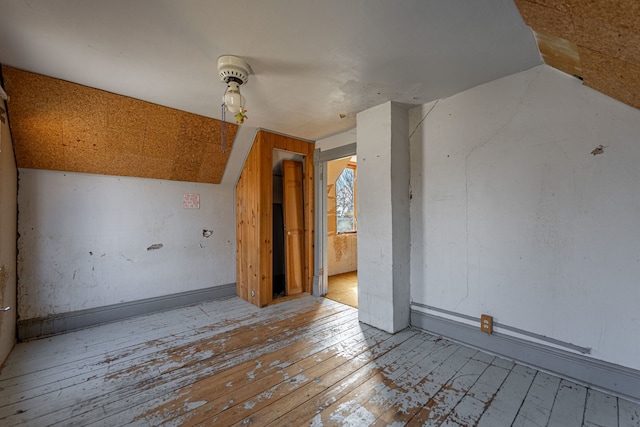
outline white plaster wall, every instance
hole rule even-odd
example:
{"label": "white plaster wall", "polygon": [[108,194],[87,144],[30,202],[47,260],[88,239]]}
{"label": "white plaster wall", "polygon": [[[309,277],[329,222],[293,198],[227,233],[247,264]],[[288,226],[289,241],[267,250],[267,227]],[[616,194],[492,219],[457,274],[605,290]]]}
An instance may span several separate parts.
{"label": "white plaster wall", "polygon": [[350,130],[343,132],[321,139],[317,140],[315,143],[315,148],[323,151],[327,151],[336,148],[351,144],[356,143],[356,138],[357,132],[355,127]]}
{"label": "white plaster wall", "polygon": [[[15,344],[16,337],[15,333],[16,327],[16,240],[17,210],[16,206],[17,200],[17,171],[11,138],[6,114],[4,114],[5,123],[0,122],[0,266],[0,307],[11,307],[10,311],[0,313],[0,367]],[[6,110],[6,104],[0,98],[0,105]]]}
{"label": "white plaster wall", "polygon": [[407,112],[394,103],[388,102],[357,114],[357,132],[359,141],[357,147],[358,164],[357,211],[359,223],[358,234],[358,293],[359,319],[363,322],[389,332],[397,332],[409,325],[409,201],[409,169],[407,127]]}
{"label": "white plaster wall", "polygon": [[359,320],[365,323],[391,332],[393,328],[393,314],[391,305],[393,300],[393,260],[391,211],[390,146],[391,126],[390,103],[386,103],[357,114],[357,133],[360,142],[357,146],[358,165],[357,212],[359,223],[359,234],[358,257],[359,261],[358,292]]}
{"label": "white plaster wall", "polygon": [[408,112],[405,107],[397,103],[391,103],[391,118],[392,124],[390,146],[391,160],[390,165],[391,195],[392,209],[391,213],[393,240],[393,313],[394,331],[399,331],[410,325],[410,318],[410,167],[410,158],[408,126]]}
{"label": "white plaster wall", "polygon": [[[468,315],[491,314],[498,322],[592,349],[591,357],[640,370],[640,118],[640,112],[581,85],[581,81],[542,65],[415,109],[410,112],[412,201],[411,206],[411,290],[413,301]],[[602,144],[605,152],[596,156],[589,153]]]}
{"label": "white plaster wall", "polygon": [[[20,169],[19,202],[19,315],[21,320],[221,285],[235,282],[235,227],[233,187],[159,180]],[[199,193],[201,209],[183,209],[183,193]],[[161,249],[147,250],[153,244],[163,244]],[[203,230],[211,230],[211,237],[203,237]]]}

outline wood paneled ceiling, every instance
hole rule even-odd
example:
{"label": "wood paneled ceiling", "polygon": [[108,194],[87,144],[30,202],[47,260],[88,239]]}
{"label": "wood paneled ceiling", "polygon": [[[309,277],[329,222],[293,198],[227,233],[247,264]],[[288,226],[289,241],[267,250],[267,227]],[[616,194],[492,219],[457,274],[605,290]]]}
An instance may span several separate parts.
{"label": "wood paneled ceiling", "polygon": [[636,108],[640,108],[640,2],[636,0],[516,0],[516,4],[526,24],[530,26],[535,33],[539,49],[546,64],[565,72],[583,79],[585,85]]}

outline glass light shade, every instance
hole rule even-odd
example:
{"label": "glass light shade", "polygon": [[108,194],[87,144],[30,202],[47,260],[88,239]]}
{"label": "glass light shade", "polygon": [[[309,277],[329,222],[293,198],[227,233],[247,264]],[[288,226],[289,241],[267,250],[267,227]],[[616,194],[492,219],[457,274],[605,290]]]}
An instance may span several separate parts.
{"label": "glass light shade", "polygon": [[223,101],[227,110],[232,113],[236,113],[241,111],[243,107],[245,101],[243,97],[240,92],[238,83],[234,82],[229,82],[227,90],[223,97]]}

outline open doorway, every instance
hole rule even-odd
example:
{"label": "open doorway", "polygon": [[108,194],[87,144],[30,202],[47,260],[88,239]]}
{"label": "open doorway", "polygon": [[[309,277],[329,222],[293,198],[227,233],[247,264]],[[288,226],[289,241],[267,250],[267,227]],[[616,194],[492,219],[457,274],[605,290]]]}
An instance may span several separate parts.
{"label": "open doorway", "polygon": [[272,262],[272,296],[273,300],[302,293],[304,286],[304,254],[305,250],[304,237],[303,175],[304,156],[296,153],[278,149],[273,149],[273,215]]}
{"label": "open doorway", "polygon": [[357,183],[357,159],[355,155],[327,162],[326,184],[327,198],[326,221],[327,241],[327,292],[325,296],[330,299],[358,308],[357,279],[357,199],[356,195]]}

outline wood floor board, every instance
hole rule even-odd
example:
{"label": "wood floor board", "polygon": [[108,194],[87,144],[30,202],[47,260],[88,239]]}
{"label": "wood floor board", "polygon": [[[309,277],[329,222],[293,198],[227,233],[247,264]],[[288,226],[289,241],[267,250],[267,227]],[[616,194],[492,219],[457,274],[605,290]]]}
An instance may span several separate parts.
{"label": "wood floor board", "polygon": [[[159,356],[160,350],[145,357],[139,358],[132,361],[120,361],[112,365],[103,367],[93,372],[89,372],[80,377],[69,374],[69,378],[52,383],[54,388],[50,389],[50,383],[38,389],[33,389],[28,391],[35,393],[36,391],[40,392],[37,396],[54,393],[60,393],[66,388],[78,384],[88,384],[89,388],[100,384],[101,396],[104,402],[105,394],[112,390],[117,390],[121,395],[123,391],[123,384],[119,382],[111,388],[105,387],[103,383],[110,378],[118,379],[119,373],[123,375],[130,373],[131,366],[135,365],[139,367],[145,365],[153,365],[159,359],[166,359],[167,355]],[[356,313],[347,311],[344,316],[337,315],[330,321],[326,322],[314,329],[314,333],[321,337],[336,334],[342,329],[346,329],[350,323],[356,319]],[[204,344],[198,347],[198,342],[195,342],[196,348],[203,348]],[[92,394],[88,393],[83,396],[88,399]],[[194,367],[192,370],[195,374],[197,369]],[[27,397],[19,399],[19,401],[24,401]],[[49,396],[45,396],[41,399],[45,400]],[[100,409],[105,411],[105,406]],[[293,350],[294,346],[288,348]],[[24,396],[28,396],[25,392]]]}
{"label": "wood floor board", "polygon": [[484,372],[463,398],[453,409],[441,425],[447,427],[464,426],[471,426],[476,425],[480,417],[491,401],[506,378],[510,371],[502,367],[491,364]]}
{"label": "wood floor board", "polygon": [[[250,358],[252,347],[257,351],[264,350],[263,341],[280,333],[289,334],[298,326],[303,326],[314,320],[318,321],[349,309],[341,305],[331,306],[320,306],[314,311],[304,311],[296,315],[255,322],[236,328],[220,337],[195,340],[191,343],[159,351],[152,352],[140,360],[129,361],[115,365],[112,370],[109,365],[104,376],[93,378],[80,384],[85,409],[103,408],[113,396],[109,393],[117,391],[116,395],[120,400],[150,389],[178,377],[180,382],[189,381],[193,376],[210,374],[209,363],[213,359],[221,367],[226,365],[220,362],[231,363],[227,361],[240,353],[240,357]],[[50,420],[64,420],[69,417],[65,412],[65,403],[78,400],[73,391],[66,388],[8,407],[0,407],[0,419],[13,411],[22,411],[21,407],[26,404],[34,407],[31,411],[30,418],[46,417]],[[180,368],[188,367],[189,375],[184,376]],[[265,330],[258,335],[254,332],[261,325]],[[19,413],[17,418],[26,418],[25,413]],[[50,398],[51,394],[57,395],[54,403]],[[111,361],[120,360],[115,355]],[[128,357],[130,352],[126,352],[124,358]],[[288,341],[296,341],[295,336]],[[198,368],[207,372],[202,374]]]}
{"label": "wood floor board", "polygon": [[[318,381],[332,371],[344,365],[350,360],[346,357],[332,352],[319,354],[311,359],[306,359],[284,371],[282,377],[273,382],[258,384],[259,387],[246,390],[245,394],[233,398],[231,403],[226,397],[224,401],[233,405],[220,414],[219,409],[214,412],[204,413],[198,419],[190,419],[186,422],[181,421],[180,425],[231,425],[241,422],[245,425],[250,424],[265,424],[270,420],[267,418],[279,413],[279,407],[283,404],[301,402],[308,398],[307,394],[300,393],[300,389],[311,382]],[[257,412],[268,406],[268,411],[257,414]],[[358,350],[365,351],[368,346],[364,345]],[[287,402],[282,398],[288,397]]]}
{"label": "wood floor board", "polygon": [[617,426],[618,424],[618,410],[617,401],[618,399],[613,396],[609,395],[596,390],[590,389],[587,392],[587,396],[583,424],[586,427]]}
{"label": "wood floor board", "polygon": [[514,427],[533,427],[548,424],[549,419],[552,408],[560,383],[560,378],[538,371],[513,424]]}
{"label": "wood floor board", "polygon": [[[175,380],[181,383],[187,383],[182,387],[178,387],[175,383],[156,385],[148,390],[139,393],[137,397],[132,399],[127,403],[130,405],[134,403],[137,405],[142,405],[142,409],[148,405],[144,402],[150,399],[148,392],[152,391],[155,395],[170,391],[177,389],[179,393],[184,387],[188,387],[193,382],[197,382],[200,380],[192,375],[190,379],[186,379],[186,377],[180,377]],[[98,412],[103,411],[111,412],[111,405],[117,410],[122,410],[127,408],[120,407],[117,401],[112,404],[108,404],[94,410]],[[264,348],[274,351],[281,351],[282,344],[276,342]],[[322,340],[321,334],[318,338],[309,339],[309,343],[320,341],[326,345],[327,340]],[[208,378],[208,376],[215,376],[217,372],[212,372],[211,370],[207,370],[203,378]],[[339,329],[334,327],[328,332],[334,334],[339,334]],[[259,353],[254,352],[252,356],[250,353],[249,357],[258,357],[257,361],[261,361]],[[297,339],[304,344],[305,335],[300,335]],[[287,358],[287,354],[280,353],[279,357]],[[233,364],[226,364],[219,365],[222,367],[232,366]],[[309,348],[305,348],[303,351],[309,353]],[[337,323],[342,320],[338,318],[334,321]],[[292,349],[296,346],[291,346],[284,349]],[[351,315],[352,319],[355,323],[355,316]],[[114,425],[108,422],[106,425]],[[286,339],[290,341],[291,337]],[[163,405],[167,403],[165,401]]]}
{"label": "wood floor board", "polygon": [[[309,363],[319,363],[320,359],[316,355],[320,353],[325,357],[341,352],[345,346],[352,351],[360,345],[366,350],[365,340],[372,342],[384,337],[384,333],[373,328],[362,326],[355,322],[349,322],[345,331],[341,332],[334,328],[327,330],[324,334],[319,331],[314,340],[300,341],[301,346],[290,346],[291,350],[298,349],[289,353],[280,351],[273,352],[233,367],[211,377],[207,377],[188,386],[135,408],[124,415],[128,417],[134,414],[146,420],[151,426],[161,422],[167,422],[169,416],[183,424],[194,401],[204,402],[198,410],[199,414],[211,407],[230,407],[230,399],[237,403],[242,402],[238,396],[242,393],[249,393],[245,400],[257,393],[283,381],[281,376],[293,376],[303,371],[302,367]],[[118,416],[105,419],[104,425],[118,425]]]}
{"label": "wood floor board", "polygon": [[410,425],[420,425],[429,419],[435,396],[438,395],[463,367],[470,361],[477,351],[467,347],[461,346],[440,364],[429,372],[415,385],[413,389],[409,389],[408,396],[403,396],[397,409],[392,407],[377,420],[377,425],[384,425],[384,423],[407,423]]}
{"label": "wood floor board", "polygon": [[515,365],[507,377],[488,408],[482,415],[477,425],[480,427],[494,427],[498,425],[511,425],[517,414],[532,383],[536,373],[536,370],[520,365]]}
{"label": "wood floor board", "polygon": [[[219,325],[217,329],[206,327],[206,335],[195,329],[189,333],[166,336],[160,339],[156,338],[135,346],[111,347],[117,349],[83,359],[83,366],[78,367],[76,363],[70,362],[60,366],[53,361],[48,369],[33,368],[34,372],[38,372],[38,377],[30,377],[31,381],[40,385],[41,390],[30,390],[30,381],[22,381],[14,376],[13,381],[0,381],[0,387],[4,388],[1,393],[20,393],[23,400],[27,398],[37,396],[38,392],[42,392],[42,387],[51,384],[55,384],[56,388],[47,392],[54,391],[64,387],[63,378],[72,382],[77,375],[85,375],[78,379],[82,381],[109,375],[114,375],[120,371],[128,372],[132,364],[141,367],[158,359],[161,352],[176,352],[182,346],[188,346],[194,342],[205,340],[211,340],[216,336],[234,330],[238,331],[238,326],[258,324],[254,327],[260,328],[264,324],[257,318],[249,322],[240,321],[234,326],[228,324],[226,328]],[[224,335],[223,340],[229,339],[230,335]],[[348,309],[341,312],[349,313]],[[10,369],[5,368],[9,374]],[[345,307],[337,307],[341,310]],[[164,357],[168,357],[165,353]]]}
{"label": "wood floor board", "polygon": [[[117,356],[108,353],[114,349],[121,354],[126,347],[144,346],[150,342],[157,343],[162,340],[169,340],[173,342],[183,336],[189,339],[196,334],[210,332],[216,334],[220,334],[233,329],[236,325],[255,323],[260,321],[257,310],[253,305],[243,302],[242,310],[234,314],[233,321],[229,321],[229,315],[225,313],[225,306],[221,307],[221,312],[211,319],[197,318],[192,322],[185,322],[181,312],[186,309],[180,309],[162,313],[144,316],[141,323],[134,328],[124,328],[126,336],[121,332],[117,337],[116,329],[112,324],[100,326],[101,331],[107,329],[102,340],[95,342],[92,333],[93,327],[85,330],[73,332],[44,340],[30,341],[20,348],[26,347],[30,353],[38,356],[31,358],[23,356],[12,359],[5,367],[15,376],[20,376],[26,369],[29,373],[38,369],[40,363],[49,368],[59,365],[67,365],[72,364],[79,360],[84,360],[94,355],[103,358],[108,361]],[[34,343],[58,342],[65,341],[62,347],[52,345],[45,354],[32,347]],[[82,349],[70,350],[75,348],[73,340],[85,343]],[[295,316],[297,312],[277,312],[282,316]],[[298,312],[307,309],[311,310],[315,305],[308,307],[300,307]],[[125,325],[133,320],[125,320]]]}
{"label": "wood floor board", "polygon": [[621,427],[625,426],[634,427],[640,427],[640,405],[619,398],[618,400],[619,420],[619,424]]}
{"label": "wood floor board", "polygon": [[328,276],[327,291],[326,298],[348,305],[355,308],[358,308],[358,287],[357,270],[355,271]]}
{"label": "wood floor board", "polygon": [[260,426],[403,425],[485,426],[534,425],[612,425],[640,427],[639,405],[438,337],[408,328],[392,335],[360,323],[356,309],[326,299],[308,296],[259,309],[237,298],[203,303],[166,312],[147,315],[17,345],[0,373],[0,426],[126,426],[255,425]]}
{"label": "wood floor board", "polygon": [[354,358],[349,362],[313,383],[300,390],[302,394],[311,396],[310,399],[292,409],[287,413],[282,413],[273,421],[266,425],[279,426],[295,426],[308,424],[319,425],[322,411],[332,406],[337,406],[337,402],[377,374],[389,364],[394,362],[398,356],[398,347],[416,334],[409,330],[405,330],[390,337],[378,345],[372,347],[364,354],[359,357]]}
{"label": "wood floor board", "polygon": [[[235,369],[201,380],[188,387],[177,392],[180,396],[187,396],[187,398],[172,399],[163,405],[140,416],[152,425],[161,422],[165,424],[192,425],[199,419],[206,419],[213,414],[220,412],[221,408],[230,408],[235,404],[240,404],[250,398],[274,386],[285,382],[287,378],[294,378],[314,366],[334,356],[336,352],[336,346],[330,346],[323,351],[316,352],[294,363],[288,363],[275,360],[270,363],[268,358],[260,358],[249,371],[245,368],[244,372],[228,372]],[[197,412],[190,411],[190,405],[185,405],[185,402],[197,401],[202,403]],[[349,344],[356,345],[357,339],[353,336],[346,340]],[[113,425],[109,419],[106,425]],[[297,361],[295,353],[292,358]]]}
{"label": "wood floor board", "polygon": [[435,339],[437,346],[433,348],[431,352],[408,370],[407,375],[394,381],[386,386],[383,394],[370,399],[374,403],[384,401],[380,408],[369,412],[377,417],[375,425],[386,425],[390,423],[405,423],[422,408],[429,398],[430,394],[429,388],[438,389],[438,378],[434,377],[434,372],[443,373],[443,376],[449,376],[446,372],[450,367],[461,355],[464,359],[464,353],[471,349],[464,348],[445,340]]}
{"label": "wood floor board", "polygon": [[[325,409],[318,414],[316,420],[325,426],[348,424],[356,425],[363,423],[365,419],[374,422],[379,415],[384,411],[384,396],[389,394],[390,388],[394,380],[404,379],[405,375],[410,375],[410,368],[429,354],[429,349],[442,345],[433,337],[426,338],[418,336],[408,342],[408,348],[403,355],[376,372],[376,374],[337,401],[329,408]],[[414,345],[421,339],[425,342],[420,345]],[[417,358],[413,357],[406,357],[411,354],[418,354]],[[426,352],[421,354],[420,350]]]}
{"label": "wood floor board", "polygon": [[[93,334],[93,328],[74,331],[51,338],[40,340],[28,341],[25,345],[23,357],[43,357],[43,354],[30,346],[37,345],[44,345],[50,353],[65,359],[70,344],[73,348],[74,341],[81,340],[85,343],[84,349],[100,351],[104,347],[110,346],[114,343],[123,344],[123,332],[127,334],[131,343],[144,342],[154,338],[147,334],[158,334],[158,338],[174,335],[178,331],[188,331],[195,327],[212,329],[224,324],[254,319],[260,314],[259,309],[243,300],[236,298],[205,302],[197,305],[184,307],[173,310],[149,314],[116,322],[97,326],[101,331],[100,335]],[[291,315],[293,311],[298,312],[312,309],[319,304],[329,305],[336,304],[332,301],[309,300],[294,308],[289,306],[275,305],[267,308],[272,317]],[[224,304],[219,303],[224,300]],[[141,341],[141,337],[146,339]]]}
{"label": "wood floor board", "polygon": [[[92,387],[88,385],[87,392],[82,396],[85,400],[83,406],[87,412],[69,419],[65,408],[46,413],[46,419],[65,420],[66,425],[74,425],[76,419],[81,426],[85,419],[95,416],[106,416],[112,411],[120,411],[134,404],[139,404],[149,399],[164,389],[171,390],[198,380],[202,376],[207,376],[236,362],[238,357],[246,359],[260,354],[260,352],[251,352],[252,348],[244,346],[250,344],[258,350],[266,351],[269,347],[240,339],[233,343],[227,343],[225,338],[223,343],[226,347],[211,350],[211,343],[196,341],[186,351],[184,346],[175,349],[180,357],[180,362],[170,361],[177,356],[173,352],[151,357],[144,364],[126,365],[118,370],[114,369],[106,378],[102,386],[98,388],[100,392],[94,396]],[[299,339],[289,337],[285,343],[274,342],[271,347],[277,348],[286,347],[290,342]],[[318,311],[316,320],[321,321],[327,313]],[[270,329],[269,333],[274,334],[274,323],[264,322]],[[298,320],[309,320],[304,313]],[[96,378],[91,381],[100,384],[101,378]],[[332,325],[326,322],[323,327]],[[212,369],[209,364],[213,364],[216,368]],[[340,322],[339,317],[333,321]],[[289,318],[283,321],[288,324]],[[158,368],[159,363],[163,368]],[[151,389],[154,394],[150,394]]]}
{"label": "wood floor board", "polygon": [[514,366],[515,364],[513,361],[502,358],[497,356],[493,361],[492,363],[493,365],[501,367],[510,371]]}
{"label": "wood floor board", "polygon": [[587,389],[583,386],[565,380],[561,380],[551,412],[548,423],[548,427],[577,427],[582,426],[585,406]]}
{"label": "wood floor board", "polygon": [[[194,310],[191,306],[184,307],[169,311],[154,313],[127,319],[117,322],[97,326],[101,332],[98,336],[92,333],[94,327],[70,332],[53,337],[49,337],[25,342],[14,350],[16,355],[20,357],[14,362],[32,364],[39,360],[50,361],[50,357],[59,357],[63,359],[69,354],[69,349],[79,350],[73,344],[80,340],[84,343],[83,351],[90,351],[99,347],[104,348],[116,342],[122,344],[125,334],[135,343],[142,335],[138,332],[149,333],[154,330],[164,334],[169,333],[171,329],[178,331],[185,330],[191,325],[202,325],[205,318],[212,323],[218,318],[223,320],[228,319],[228,312],[240,316],[244,313],[256,313],[250,307],[255,307],[241,300],[229,299],[230,303],[218,308],[216,312],[210,313],[206,310],[208,303],[197,304],[198,310]],[[39,350],[46,349],[46,353]]]}
{"label": "wood floor board", "polygon": [[[405,348],[410,340],[410,338],[387,351],[383,355],[376,359],[374,353],[367,351],[367,353],[362,352],[354,358],[342,358],[339,365],[331,367],[327,370],[313,372],[313,377],[309,376],[308,381],[303,385],[322,382],[334,382],[335,378],[351,375],[365,364],[374,363],[378,366],[383,365],[388,362],[394,363],[398,357],[404,354],[401,348]],[[211,421],[223,425],[230,425],[240,421],[243,425],[252,424],[261,425],[266,424],[277,419],[280,414],[284,413],[283,405],[286,409],[288,405],[297,406],[310,399],[313,389],[317,393],[322,387],[306,387],[303,392],[298,387],[302,382],[297,380],[294,385],[289,387],[294,388],[296,391],[292,393],[293,402],[287,402],[282,399],[282,393],[275,394],[277,402],[269,405],[268,409],[259,413],[243,412],[244,417],[234,418],[232,423],[227,424],[228,418],[223,414],[221,417],[212,419]],[[249,404],[253,405],[263,399],[263,396],[258,396]],[[380,343],[388,344],[396,341],[392,337],[388,337],[388,339]],[[267,393],[270,399],[274,396],[271,390]],[[380,349],[385,348],[385,345],[381,345]],[[261,407],[266,407],[266,405],[261,405]]]}

